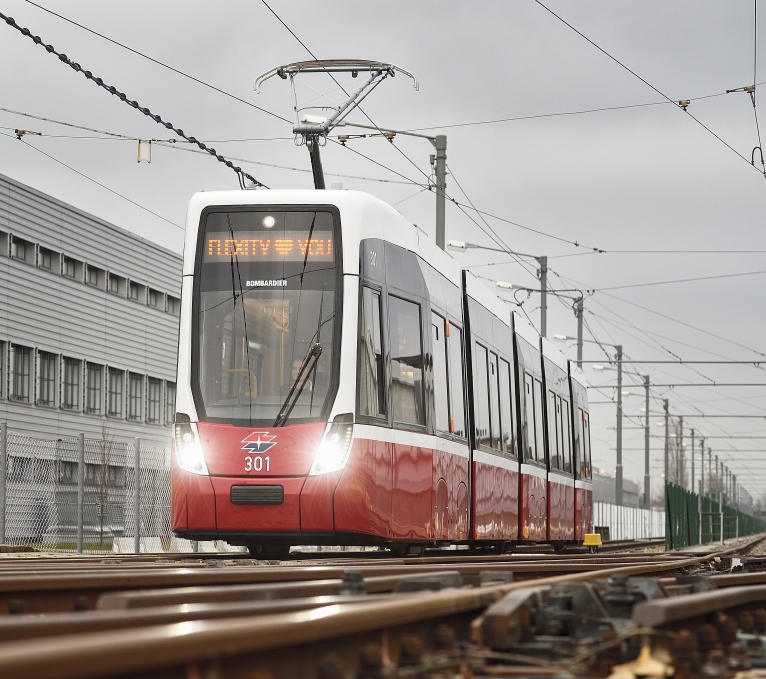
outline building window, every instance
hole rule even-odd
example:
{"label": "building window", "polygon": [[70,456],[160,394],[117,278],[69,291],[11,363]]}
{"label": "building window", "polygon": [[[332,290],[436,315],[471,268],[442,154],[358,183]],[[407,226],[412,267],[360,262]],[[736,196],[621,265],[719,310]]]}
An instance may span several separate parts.
{"label": "building window", "polygon": [[80,360],[64,357],[64,364],[63,392],[62,403],[62,407],[71,410],[75,410],[79,408],[80,384]]}
{"label": "building window", "polygon": [[148,296],[148,305],[156,308],[161,306],[163,300],[162,293],[158,291],[153,289],[149,289]]}
{"label": "building window", "polygon": [[135,283],[136,282],[131,282],[129,286],[129,297],[131,300],[138,301],[139,297],[140,288],[139,284]]}
{"label": "building window", "polygon": [[161,416],[161,402],[162,384],[161,380],[153,378],[148,378],[147,413],[147,422],[159,425]]}
{"label": "building window", "polygon": [[72,278],[76,278],[76,264],[74,260],[65,256],[64,261],[63,274],[67,277]]}
{"label": "building window", "polygon": [[55,406],[56,380],[56,355],[48,352],[39,352],[39,366],[38,370],[39,378],[39,391],[37,401],[38,405],[51,406]]}
{"label": "building window", "polygon": [[86,369],[86,404],[85,409],[87,413],[98,414],[102,413],[102,396],[103,374],[103,367],[100,365],[88,363]]}
{"label": "building window", "polygon": [[22,260],[26,261],[27,250],[28,244],[24,241],[15,237],[14,236],[12,244],[12,257],[16,259]]}
{"label": "building window", "polygon": [[171,382],[167,382],[166,391],[167,389],[166,398],[166,424],[170,425],[174,423],[175,419],[176,399],[176,384]]}
{"label": "building window", "polygon": [[173,315],[179,316],[180,312],[180,300],[170,295],[167,295],[167,312]]}
{"label": "building window", "polygon": [[108,415],[111,417],[123,417],[123,383],[124,375],[123,371],[109,367],[108,376]]}
{"label": "building window", "polygon": [[31,348],[15,345],[13,347],[13,360],[12,365],[13,369],[12,388],[11,399],[28,403],[30,399]]}
{"label": "building window", "polygon": [[40,247],[39,256],[39,267],[48,270],[53,270],[54,257],[54,253],[51,251]]}
{"label": "building window", "polygon": [[129,373],[128,396],[128,419],[136,421],[140,421],[142,417],[143,376],[135,373]]}
{"label": "building window", "polygon": [[104,271],[92,266],[88,265],[87,270],[87,283],[92,286],[97,287],[103,287],[104,275]]}
{"label": "building window", "polygon": [[108,279],[108,292],[119,295],[126,295],[126,279],[119,276],[113,274],[109,274]]}

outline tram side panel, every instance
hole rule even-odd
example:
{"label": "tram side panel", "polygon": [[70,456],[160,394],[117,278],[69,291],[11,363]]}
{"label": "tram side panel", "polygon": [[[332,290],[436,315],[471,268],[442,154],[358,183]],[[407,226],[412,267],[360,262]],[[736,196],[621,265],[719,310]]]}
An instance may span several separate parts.
{"label": "tram side panel", "polygon": [[[515,339],[518,363],[517,376],[519,393],[520,443],[521,441],[520,534],[522,540],[543,541],[548,540],[548,485],[545,452],[544,414],[543,389],[540,352],[537,348],[539,340],[531,336],[527,327],[515,318]],[[520,330],[529,337],[522,336]]]}
{"label": "tram side panel", "polygon": [[575,473],[575,540],[583,540],[586,533],[593,532],[593,493],[592,470],[590,443],[590,425],[587,392],[584,382],[578,375],[570,361],[570,385],[572,397],[572,414],[571,418],[573,449],[573,465]]}
{"label": "tram side panel", "polygon": [[568,541],[574,539],[574,496],[575,492],[571,450],[570,399],[568,368],[566,359],[545,339],[541,337],[545,395],[546,444],[548,467],[548,539],[552,541]]}
{"label": "tram side panel", "polygon": [[465,307],[470,329],[468,337],[471,373],[471,400],[472,492],[473,540],[518,540],[519,466],[514,424],[513,345],[511,328],[470,295],[465,295]]}

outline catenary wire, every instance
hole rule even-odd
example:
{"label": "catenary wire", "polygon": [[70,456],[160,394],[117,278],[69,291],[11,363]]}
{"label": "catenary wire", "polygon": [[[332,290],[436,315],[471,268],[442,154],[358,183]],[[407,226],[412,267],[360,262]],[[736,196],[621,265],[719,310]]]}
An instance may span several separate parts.
{"label": "catenary wire", "polygon": [[749,165],[752,166],[750,161],[700,120],[674,100],[646,80],[641,76],[608,52],[548,7],[540,0],[533,1],[545,10],[576,33],[614,62],[627,71],[669,102],[681,110],[699,125]]}
{"label": "catenary wire", "polygon": [[164,127],[171,130],[179,136],[196,145],[201,149],[231,169],[237,174],[241,188],[244,188],[244,178],[248,179],[256,186],[267,188],[260,182],[209,147],[192,136],[188,136],[181,130],[169,122],[165,121],[158,115],[151,112],[148,108],[140,106],[137,101],[128,99],[126,95],[115,88],[106,84],[101,78],[93,76],[92,72],[82,68],[80,64],[69,59],[66,54],[57,51],[52,45],[44,43],[40,37],[32,34],[29,29],[21,26],[12,18],[0,13],[0,17],[10,26],[42,47],[48,52],[57,56],[59,60],[103,89]]}
{"label": "catenary wire", "polygon": [[[298,42],[315,60],[319,60],[313,52],[296,34],[265,0],[261,0],[263,4],[283,26]],[[387,140],[412,166],[426,178],[426,181],[430,183],[430,177],[408,156],[394,143],[393,138]],[[359,104],[356,107],[378,131],[380,134],[384,134],[379,127]],[[340,89],[348,96],[348,94],[345,89],[331,72],[327,73]]]}
{"label": "catenary wire", "polygon": [[[405,131],[414,132],[476,126],[519,121],[557,117],[572,116],[601,112],[658,106],[673,104],[678,105],[673,101],[660,101],[658,102],[651,102],[586,109],[574,111],[568,111],[520,116],[488,120],[466,122],[425,127],[411,128]],[[688,101],[698,101],[723,96],[729,93],[725,91],[718,93],[689,98]],[[757,85],[766,84],[766,80]]]}
{"label": "catenary wire", "polygon": [[137,207],[149,213],[180,230],[185,228],[177,224],[158,214],[118,192],[90,177],[89,176],[27,142],[24,139],[18,140],[13,136],[0,132],[1,135],[15,141],[19,141],[28,147],[45,156],[91,182],[110,192]]}

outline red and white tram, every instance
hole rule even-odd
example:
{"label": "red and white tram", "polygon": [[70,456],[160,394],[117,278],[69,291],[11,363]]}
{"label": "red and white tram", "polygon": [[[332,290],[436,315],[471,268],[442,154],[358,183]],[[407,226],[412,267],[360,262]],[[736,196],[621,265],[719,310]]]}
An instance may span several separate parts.
{"label": "red and white tram", "polygon": [[271,191],[205,192],[194,195],[188,209],[183,276],[176,421],[172,462],[172,523],[176,535],[197,540],[219,539],[249,547],[253,553],[281,553],[294,544],[383,545],[404,552],[455,542],[496,547],[527,541],[580,541],[592,526],[588,397],[582,373],[482,284],[387,204],[361,191]]}

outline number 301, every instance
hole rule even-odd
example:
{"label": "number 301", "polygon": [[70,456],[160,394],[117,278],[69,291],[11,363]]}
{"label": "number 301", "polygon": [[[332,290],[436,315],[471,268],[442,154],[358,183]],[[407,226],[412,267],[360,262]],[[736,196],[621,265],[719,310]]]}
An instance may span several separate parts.
{"label": "number 301", "polygon": [[250,456],[245,456],[245,463],[244,470],[247,472],[253,471],[260,472],[264,470],[264,460],[265,462],[265,471],[270,472],[270,456],[263,457],[259,456],[252,457]]}

